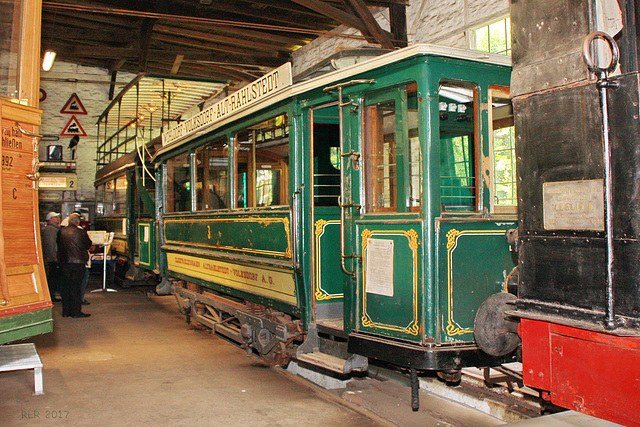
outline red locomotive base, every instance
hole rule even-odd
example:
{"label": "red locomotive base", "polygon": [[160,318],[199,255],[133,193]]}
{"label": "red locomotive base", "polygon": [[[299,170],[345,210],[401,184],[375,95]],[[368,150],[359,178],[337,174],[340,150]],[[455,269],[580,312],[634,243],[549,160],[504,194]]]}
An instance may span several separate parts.
{"label": "red locomotive base", "polygon": [[622,337],[537,320],[521,319],[519,332],[523,343],[523,371],[524,383],[528,386],[544,390],[544,396],[556,405],[626,425],[640,425],[640,336]]}

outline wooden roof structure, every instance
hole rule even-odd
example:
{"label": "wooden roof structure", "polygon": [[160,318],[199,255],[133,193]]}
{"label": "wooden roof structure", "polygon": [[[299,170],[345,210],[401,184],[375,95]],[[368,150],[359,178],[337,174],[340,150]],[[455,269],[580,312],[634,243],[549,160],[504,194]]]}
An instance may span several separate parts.
{"label": "wooden roof structure", "polygon": [[[357,37],[364,39],[371,45],[389,49],[406,46],[406,0],[107,0],[95,1],[73,0],[43,0],[42,21],[42,50],[52,49],[57,52],[57,60],[108,69],[114,82],[119,71],[134,73],[152,73],[187,78],[201,78],[219,81],[231,86],[253,80],[291,59],[292,52],[318,37],[325,35],[341,24],[359,30]],[[392,32],[384,31],[373,17],[377,8],[388,8]]]}

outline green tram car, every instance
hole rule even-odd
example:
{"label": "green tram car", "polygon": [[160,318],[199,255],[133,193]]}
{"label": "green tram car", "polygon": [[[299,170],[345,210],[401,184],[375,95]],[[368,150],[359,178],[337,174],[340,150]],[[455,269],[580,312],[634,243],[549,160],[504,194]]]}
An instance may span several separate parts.
{"label": "green tram car", "polygon": [[156,230],[154,217],[155,207],[155,180],[142,166],[139,154],[135,151],[121,157],[98,170],[95,177],[96,195],[96,210],[95,229],[115,233],[111,250],[113,257],[118,260],[120,267],[115,270],[122,279],[140,280],[144,275],[144,271],[157,272],[155,237]]}
{"label": "green tram car", "polygon": [[173,292],[189,317],[238,342],[277,365],[293,359],[344,374],[367,369],[370,358],[413,370],[433,370],[454,376],[464,366],[491,366],[515,359],[514,353],[491,357],[474,343],[474,318],[479,305],[492,294],[506,291],[506,280],[516,263],[505,234],[516,226],[512,109],[509,102],[510,58],[495,55],[428,45],[414,45],[293,85],[288,63],[163,134],[163,144],[153,159],[159,184],[156,203],[162,273],[173,280]]}

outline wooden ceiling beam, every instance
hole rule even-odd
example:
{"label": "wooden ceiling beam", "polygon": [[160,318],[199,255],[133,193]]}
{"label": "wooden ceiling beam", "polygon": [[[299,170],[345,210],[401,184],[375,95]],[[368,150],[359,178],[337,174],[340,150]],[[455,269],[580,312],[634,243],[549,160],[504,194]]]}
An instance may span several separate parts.
{"label": "wooden ceiling beam", "polygon": [[[279,43],[285,45],[298,46],[302,46],[314,39],[308,35],[302,35],[299,37],[295,37],[279,34],[275,34],[270,31],[266,31],[248,30],[244,28],[220,25],[221,26],[209,27],[200,27],[203,28],[209,28],[210,30],[215,32],[233,36],[259,40],[262,41]],[[200,25],[192,25],[191,28],[198,28]]]}
{"label": "wooden ceiling beam", "polygon": [[188,29],[180,27],[164,25],[158,25],[153,29],[158,33],[173,35],[180,35],[178,36],[203,40],[209,42],[222,43],[234,46],[245,47],[251,49],[256,49],[265,50],[274,49],[274,44],[264,43],[253,40],[246,40],[237,38],[218,35],[206,32]]}
{"label": "wooden ceiling beam", "polygon": [[157,20],[150,18],[144,18],[140,30],[140,43],[139,66],[139,71],[142,72],[146,69],[147,62],[149,50],[151,44],[151,40],[153,36],[153,28]]}
{"label": "wooden ceiling beam", "polygon": [[193,48],[201,49],[209,51],[228,53],[232,53],[240,55],[254,55],[259,54],[259,56],[272,57],[277,57],[278,55],[277,51],[270,50],[266,51],[262,49],[250,49],[238,48],[234,46],[225,46],[218,44],[198,42],[196,40],[174,35],[156,34],[155,39],[169,44],[187,46]]}
{"label": "wooden ceiling beam", "polygon": [[366,32],[366,28],[362,21],[353,15],[319,0],[290,0],[308,8],[316,11],[347,26],[355,28],[362,32]]}
{"label": "wooden ceiling beam", "polygon": [[346,0],[353,9],[360,20],[364,25],[367,33],[373,37],[376,42],[380,44],[382,48],[388,49],[392,49],[395,47],[388,33],[382,29],[369,9],[363,0]]}

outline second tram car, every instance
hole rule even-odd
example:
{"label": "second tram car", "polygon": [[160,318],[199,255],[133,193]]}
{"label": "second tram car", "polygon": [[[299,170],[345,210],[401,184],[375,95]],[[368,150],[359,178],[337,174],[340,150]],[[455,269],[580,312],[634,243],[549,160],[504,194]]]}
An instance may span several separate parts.
{"label": "second tram car", "polygon": [[490,366],[515,359],[514,352],[491,357],[474,343],[474,317],[480,303],[494,293],[506,291],[506,279],[516,263],[505,234],[516,226],[513,136],[513,117],[509,100],[510,60],[504,56],[417,44],[292,86],[289,65],[283,66],[163,134],[163,146],[153,158],[159,181],[156,203],[163,274],[174,279],[174,292],[190,316],[278,364],[295,359],[342,373],[367,369],[368,357],[411,369],[439,371],[454,380],[463,366]]}

